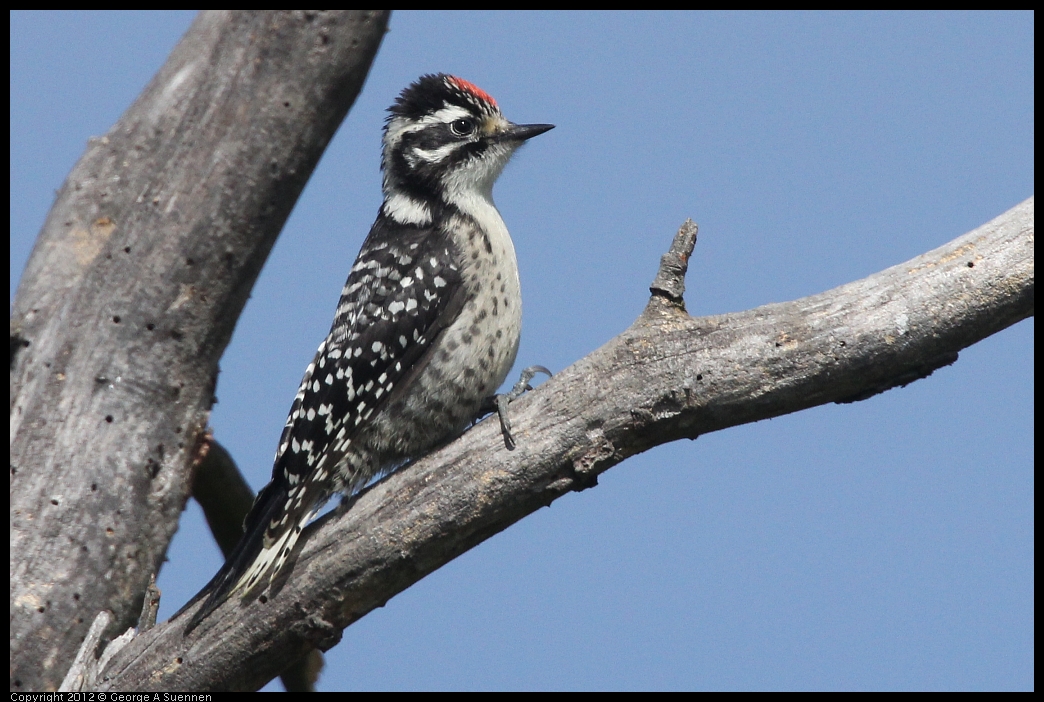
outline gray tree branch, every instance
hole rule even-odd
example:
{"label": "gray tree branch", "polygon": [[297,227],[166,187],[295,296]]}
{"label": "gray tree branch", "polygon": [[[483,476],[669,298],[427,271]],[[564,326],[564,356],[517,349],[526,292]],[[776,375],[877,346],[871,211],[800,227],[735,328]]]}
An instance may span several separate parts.
{"label": "gray tree branch", "polygon": [[11,538],[11,689],[56,690],[99,611],[111,610],[110,636],[135,624],[150,577],[158,569],[182,511],[211,407],[219,360],[262,265],[306,181],[358,93],[386,29],[386,12],[205,12],[199,16],[143,93],[104,137],[93,139],[62,187],[39,236],[15,297],[11,321],[10,450]]}
{"label": "gray tree branch", "polygon": [[510,406],[518,449],[506,451],[496,417],[486,419],[452,443],[387,478],[307,529],[291,576],[273,596],[250,604],[228,601],[187,638],[183,634],[185,615],[137,636],[115,655],[100,686],[117,690],[183,690],[256,689],[314,646],[324,651],[338,642],[342,629],[450,560],[566,493],[597,485],[597,475],[628,457],[657,445],[828,403],[856,401],[924,377],[957,359],[959,350],[1034,314],[1033,205],[1032,197],[992,221],[935,250],[861,280],[807,298],[714,317],[692,318],[684,312],[681,282],[696,233],[686,224],[662,264],[647,308],[630,328]]}

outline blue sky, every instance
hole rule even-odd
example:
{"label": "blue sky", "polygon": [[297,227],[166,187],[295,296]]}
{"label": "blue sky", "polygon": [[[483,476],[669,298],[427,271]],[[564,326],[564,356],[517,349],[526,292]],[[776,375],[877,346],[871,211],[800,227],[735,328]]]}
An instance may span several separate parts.
{"label": "blue sky", "polygon": [[[694,316],[734,311],[817,293],[911,258],[986,222],[1033,194],[1033,13],[749,14],[396,13],[359,99],[325,154],[265,266],[223,359],[212,426],[256,490],[267,481],[277,438],[304,368],[329,327],[341,286],[379,206],[379,138],[385,109],[403,87],[422,73],[441,71],[464,76],[495,96],[510,120],[558,125],[520,150],[494,191],[515,240],[523,283],[524,329],[518,363],[562,369],[626,328],[643,308],[659,258],[686,216],[700,223],[700,239],[689,268],[687,305]],[[608,471],[595,489],[567,496],[455,560],[348,629],[328,658],[320,689],[1033,689],[1033,320],[1027,320],[962,352],[958,362],[915,384],[851,405],[831,405],[654,449]],[[150,79],[191,21],[193,13],[11,13],[11,295],[56,191],[91,137],[104,134]],[[221,561],[196,506],[190,503],[161,574],[162,616],[169,616],[209,579]]]}

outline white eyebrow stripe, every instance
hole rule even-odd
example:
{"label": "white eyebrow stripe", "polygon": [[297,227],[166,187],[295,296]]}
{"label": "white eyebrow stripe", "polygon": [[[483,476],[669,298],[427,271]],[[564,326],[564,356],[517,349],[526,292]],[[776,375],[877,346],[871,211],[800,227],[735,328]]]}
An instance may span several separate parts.
{"label": "white eyebrow stripe", "polygon": [[469,117],[473,117],[471,112],[461,107],[453,105],[449,105],[431,114],[433,115],[426,116],[420,120],[420,124],[445,123],[449,123],[462,118]]}
{"label": "white eyebrow stripe", "polygon": [[387,125],[387,135],[389,143],[398,142],[404,134],[416,132],[434,124],[447,124],[459,119],[467,117],[475,117],[472,113],[464,108],[453,105],[449,105],[431,114],[423,117],[415,122],[410,121],[403,117],[395,117]]}

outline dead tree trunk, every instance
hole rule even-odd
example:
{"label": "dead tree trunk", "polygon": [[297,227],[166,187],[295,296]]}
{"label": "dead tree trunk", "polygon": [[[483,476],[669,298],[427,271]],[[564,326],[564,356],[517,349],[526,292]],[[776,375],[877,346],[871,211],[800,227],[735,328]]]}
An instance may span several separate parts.
{"label": "dead tree trunk", "polygon": [[359,91],[386,29],[387,14],[359,12],[201,13],[149,86],[107,135],[93,141],[64,184],[40,234],[18,290],[11,319],[11,690],[56,689],[97,612],[111,609],[116,632],[136,621],[148,581],[162,560],[188,494],[192,466],[207,422],[220,358],[259,271],[307,179]]}

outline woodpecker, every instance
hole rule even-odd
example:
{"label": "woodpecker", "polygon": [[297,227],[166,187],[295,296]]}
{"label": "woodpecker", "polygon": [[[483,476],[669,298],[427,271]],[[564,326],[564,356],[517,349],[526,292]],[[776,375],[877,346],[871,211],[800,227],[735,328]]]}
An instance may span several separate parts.
{"label": "woodpecker", "polygon": [[474,84],[449,74],[425,75],[404,89],[390,109],[384,129],[382,159],[383,203],[342,290],[331,328],[306,370],[279,441],[270,483],[260,492],[244,524],[245,533],[221,570],[192,602],[207,598],[189,622],[186,634],[227,598],[235,594],[248,598],[259,593],[282,571],[304,527],[333,494],[352,495],[371,481],[459,434],[485,408],[515,362],[521,330],[521,292],[513,242],[492,198],[492,187],[515,150],[527,140],[554,128],[548,124],[515,124],[504,118],[495,99]]}

